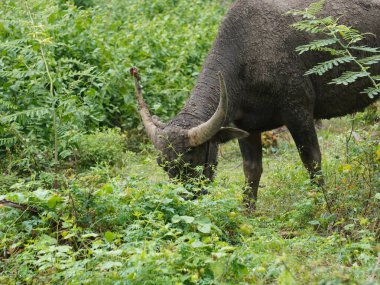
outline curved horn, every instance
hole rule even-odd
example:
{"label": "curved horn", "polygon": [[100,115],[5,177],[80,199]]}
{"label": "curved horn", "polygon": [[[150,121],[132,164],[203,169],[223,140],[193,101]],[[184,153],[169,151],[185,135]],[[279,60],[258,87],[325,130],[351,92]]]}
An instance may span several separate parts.
{"label": "curved horn", "polygon": [[224,123],[227,110],[228,101],[227,96],[228,96],[226,87],[224,79],[222,73],[218,72],[220,87],[220,98],[219,103],[217,109],[211,118],[207,121],[198,126],[193,128],[188,131],[189,142],[190,146],[194,147],[200,145],[208,140],[217,133]]}
{"label": "curved horn", "polygon": [[140,77],[138,73],[137,68],[133,67],[130,70],[130,74],[134,76],[134,80],[136,95],[139,107],[139,112],[142,119],[143,124],[145,128],[149,138],[154,142],[155,140],[157,127],[152,118],[145,102],[142,95],[142,89],[140,85],[139,84]]}

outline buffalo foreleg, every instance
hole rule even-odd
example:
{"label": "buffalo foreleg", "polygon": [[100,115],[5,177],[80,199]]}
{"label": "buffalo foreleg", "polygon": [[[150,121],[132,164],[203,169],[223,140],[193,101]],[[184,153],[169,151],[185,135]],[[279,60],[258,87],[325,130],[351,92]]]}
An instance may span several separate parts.
{"label": "buffalo foreleg", "polygon": [[319,186],[323,185],[323,180],[321,168],[321,154],[319,146],[316,132],[313,120],[310,117],[310,120],[304,120],[302,123],[296,124],[293,122],[287,126],[295,142],[299,152],[302,161],[305,167],[309,173],[311,181]]}
{"label": "buffalo foreleg", "polygon": [[255,203],[257,199],[258,188],[262,172],[262,153],[261,132],[256,133],[251,133],[248,137],[239,140],[239,144],[243,159],[243,163],[244,171],[246,182],[246,186],[244,194],[244,201],[249,211],[255,210]]}

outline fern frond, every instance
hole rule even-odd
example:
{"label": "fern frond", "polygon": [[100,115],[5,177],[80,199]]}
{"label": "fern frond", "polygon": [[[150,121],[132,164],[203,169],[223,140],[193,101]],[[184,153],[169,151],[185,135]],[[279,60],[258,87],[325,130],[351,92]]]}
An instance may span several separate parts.
{"label": "fern frond", "polygon": [[326,27],[330,25],[333,25],[337,22],[331,17],[325,17],[327,18],[319,19],[303,20],[295,23],[290,26],[292,27],[299,31],[304,31],[312,33],[322,33],[326,31]]}
{"label": "fern frond", "polygon": [[9,77],[19,79],[21,79],[27,76],[27,71],[24,69],[13,69],[11,70],[6,71],[4,70],[0,70],[0,77]]}
{"label": "fern frond", "polygon": [[380,54],[378,55],[377,55],[369,57],[363,58],[357,61],[360,63],[366,65],[372,65],[380,62]]}
{"label": "fern frond", "polygon": [[346,55],[347,53],[343,50],[339,50],[332,48],[327,47],[324,47],[320,48],[320,51],[326,52],[332,55],[333,56],[340,56],[342,57]]}
{"label": "fern frond", "polygon": [[378,48],[369,47],[365,46],[350,46],[349,49],[361,51],[365,52],[376,53],[380,53],[380,49]]}
{"label": "fern frond", "polygon": [[320,0],[320,1],[312,3],[306,9],[299,11],[301,10],[297,10],[289,11],[288,14],[296,15],[300,15],[305,19],[315,19],[315,16],[322,11],[323,8],[325,3],[325,0]]}
{"label": "fern frond", "polygon": [[320,0],[320,1],[312,3],[309,6],[305,11],[309,14],[315,16],[322,11],[323,8],[325,3],[325,0]]}
{"label": "fern frond", "polygon": [[347,85],[356,81],[358,78],[370,76],[370,73],[366,71],[352,72],[354,71],[349,71],[345,72],[339,77],[332,80],[329,84],[343,85]]}
{"label": "fern frond", "polygon": [[65,125],[66,124],[61,124],[61,125],[57,127],[57,133],[60,138],[62,138],[66,136],[67,136],[67,135],[72,128],[72,126],[67,124]]}
{"label": "fern frond", "polygon": [[70,58],[64,57],[59,60],[60,63],[65,63],[63,64],[71,63],[76,64],[78,66],[88,66],[88,63],[85,62],[75,58]]}
{"label": "fern frond", "polygon": [[331,60],[319,63],[311,69],[306,72],[305,75],[309,75],[314,74],[322,75],[333,68],[334,66],[338,66],[339,64],[346,63],[353,61],[354,59],[356,59],[351,56],[345,56],[343,57],[335,58]]}
{"label": "fern frond", "polygon": [[342,36],[345,41],[349,42],[349,46],[350,45],[354,43],[358,42],[364,39],[364,34],[362,34],[358,31],[354,29],[350,28],[350,30],[344,34]]}
{"label": "fern frond", "polygon": [[15,52],[16,53],[23,49],[32,47],[27,45],[28,41],[28,39],[18,39],[16,40],[8,41],[1,43],[0,44],[0,50],[7,51]]}
{"label": "fern frond", "polygon": [[323,32],[324,29],[325,28],[320,26],[319,21],[315,20],[303,20],[305,21],[300,21],[291,25],[293,28],[299,31],[301,31],[313,33],[318,33]]}
{"label": "fern frond", "polygon": [[68,77],[92,77],[97,76],[94,73],[94,72],[96,69],[97,68],[93,66],[84,70],[78,71],[74,71],[68,72]]}
{"label": "fern frond", "polygon": [[[378,64],[380,61],[380,49],[376,48],[358,45],[357,43],[371,33],[362,33],[353,27],[339,24],[339,18],[335,19],[329,17],[321,19],[316,16],[323,8],[324,1],[322,0],[312,4],[306,9],[302,11],[291,11],[290,14],[303,16],[303,20],[293,24],[292,27],[299,31],[306,31],[312,33],[320,33],[328,37],[327,39],[313,41],[310,43],[297,47],[296,50],[299,54],[309,51],[313,51],[326,52],[335,57],[331,60],[319,63],[315,66],[307,71],[304,75],[309,75],[313,74],[322,75],[335,67],[348,62],[352,62],[361,70],[357,71],[346,71],[339,77],[332,80],[329,84],[346,85],[354,82],[360,78],[367,77],[373,86],[366,89],[361,93],[365,93],[371,98],[380,93],[379,76],[374,76],[369,73],[370,65]],[[358,59],[351,54],[351,51],[356,51],[369,53],[373,55]],[[359,55],[356,56],[364,57]]]}
{"label": "fern frond", "polygon": [[370,98],[375,98],[373,97],[380,94],[380,85],[376,86],[378,87],[370,87],[362,91],[361,93],[363,93],[367,94]]}
{"label": "fern frond", "polygon": [[334,44],[338,42],[338,39],[334,38],[330,38],[326,39],[312,41],[311,43],[305,45],[299,46],[296,49],[296,51],[300,54],[304,53],[304,52],[313,50],[314,51],[318,51],[323,47],[325,47]]}
{"label": "fern frond", "polygon": [[6,78],[17,79],[23,79],[27,77],[32,77],[40,75],[43,75],[44,73],[43,71],[36,69],[13,69],[11,70],[0,70],[0,77]]}
{"label": "fern frond", "polygon": [[24,122],[26,117],[27,118],[43,118],[45,115],[53,113],[52,112],[51,108],[40,107],[39,108],[35,108],[27,110],[20,111],[9,115],[1,116],[0,119],[0,123],[10,123],[16,121],[20,121]]}
{"label": "fern frond", "polygon": [[355,43],[365,38],[365,34],[360,33],[359,31],[349,26],[343,25],[335,25],[331,27],[330,28],[330,33],[332,34],[339,35],[344,41],[348,42],[348,45]]}
{"label": "fern frond", "polygon": [[0,106],[3,106],[8,109],[12,110],[16,110],[17,108],[17,106],[16,106],[10,102],[4,100],[0,98]]}
{"label": "fern frond", "polygon": [[0,146],[11,146],[15,144],[16,144],[17,140],[18,140],[17,137],[10,137],[8,138],[0,138]]}

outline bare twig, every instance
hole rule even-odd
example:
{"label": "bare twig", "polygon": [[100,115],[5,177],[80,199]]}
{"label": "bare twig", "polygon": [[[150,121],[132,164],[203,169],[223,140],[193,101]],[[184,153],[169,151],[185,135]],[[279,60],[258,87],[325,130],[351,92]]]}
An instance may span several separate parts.
{"label": "bare twig", "polygon": [[8,200],[2,199],[4,200],[0,200],[0,207],[10,207],[18,209],[29,213],[33,215],[37,216],[39,213],[37,209],[28,205],[19,203],[12,202]]}
{"label": "bare twig", "polygon": [[75,206],[75,202],[73,196],[72,197],[71,193],[69,193],[69,199],[71,202],[73,215],[74,215],[76,223],[78,220],[78,215],[77,210]]}
{"label": "bare twig", "polygon": [[348,137],[346,137],[346,163],[349,163],[349,143],[352,137],[354,131],[355,119],[355,114],[352,115],[352,120],[351,129]]}
{"label": "bare twig", "polygon": [[326,205],[329,213],[332,214],[332,209],[331,204],[327,196],[327,192],[324,186],[322,184],[320,187],[322,191]]}

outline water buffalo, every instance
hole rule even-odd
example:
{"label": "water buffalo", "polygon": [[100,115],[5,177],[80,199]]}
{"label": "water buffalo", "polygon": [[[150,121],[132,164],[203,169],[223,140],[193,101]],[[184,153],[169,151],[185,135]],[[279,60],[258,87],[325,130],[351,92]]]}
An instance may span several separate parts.
{"label": "water buffalo", "polygon": [[[229,10],[221,24],[219,31],[189,99],[176,117],[166,123],[160,122],[158,118],[151,116],[142,97],[136,69],[131,70],[134,75],[140,114],[147,133],[156,148],[162,152],[162,156],[158,159],[158,163],[163,166],[171,178],[175,177],[184,180],[201,174],[194,168],[202,166],[204,176],[212,179],[217,161],[218,144],[237,138],[240,146],[247,185],[245,199],[248,208],[253,209],[262,172],[262,155],[261,132],[273,129],[283,125],[287,126],[297,146],[301,158],[312,179],[319,184],[324,182],[321,176],[321,155],[313,120],[340,116],[361,110],[376,100],[359,92],[369,85],[369,81],[364,78],[349,86],[339,86],[326,84],[340,75],[343,69],[352,69],[349,63],[322,76],[304,76],[305,72],[320,62],[328,59],[327,55],[317,52],[307,53],[300,55],[295,52],[296,47],[314,40],[316,35],[296,31],[289,26],[300,18],[284,14],[291,9],[303,10],[313,1],[307,0],[236,0]],[[370,37],[364,44],[380,47],[380,0],[327,0],[322,15],[341,16],[341,21],[364,32],[370,32],[379,37]],[[374,69],[377,74],[380,70],[378,64]]]}

